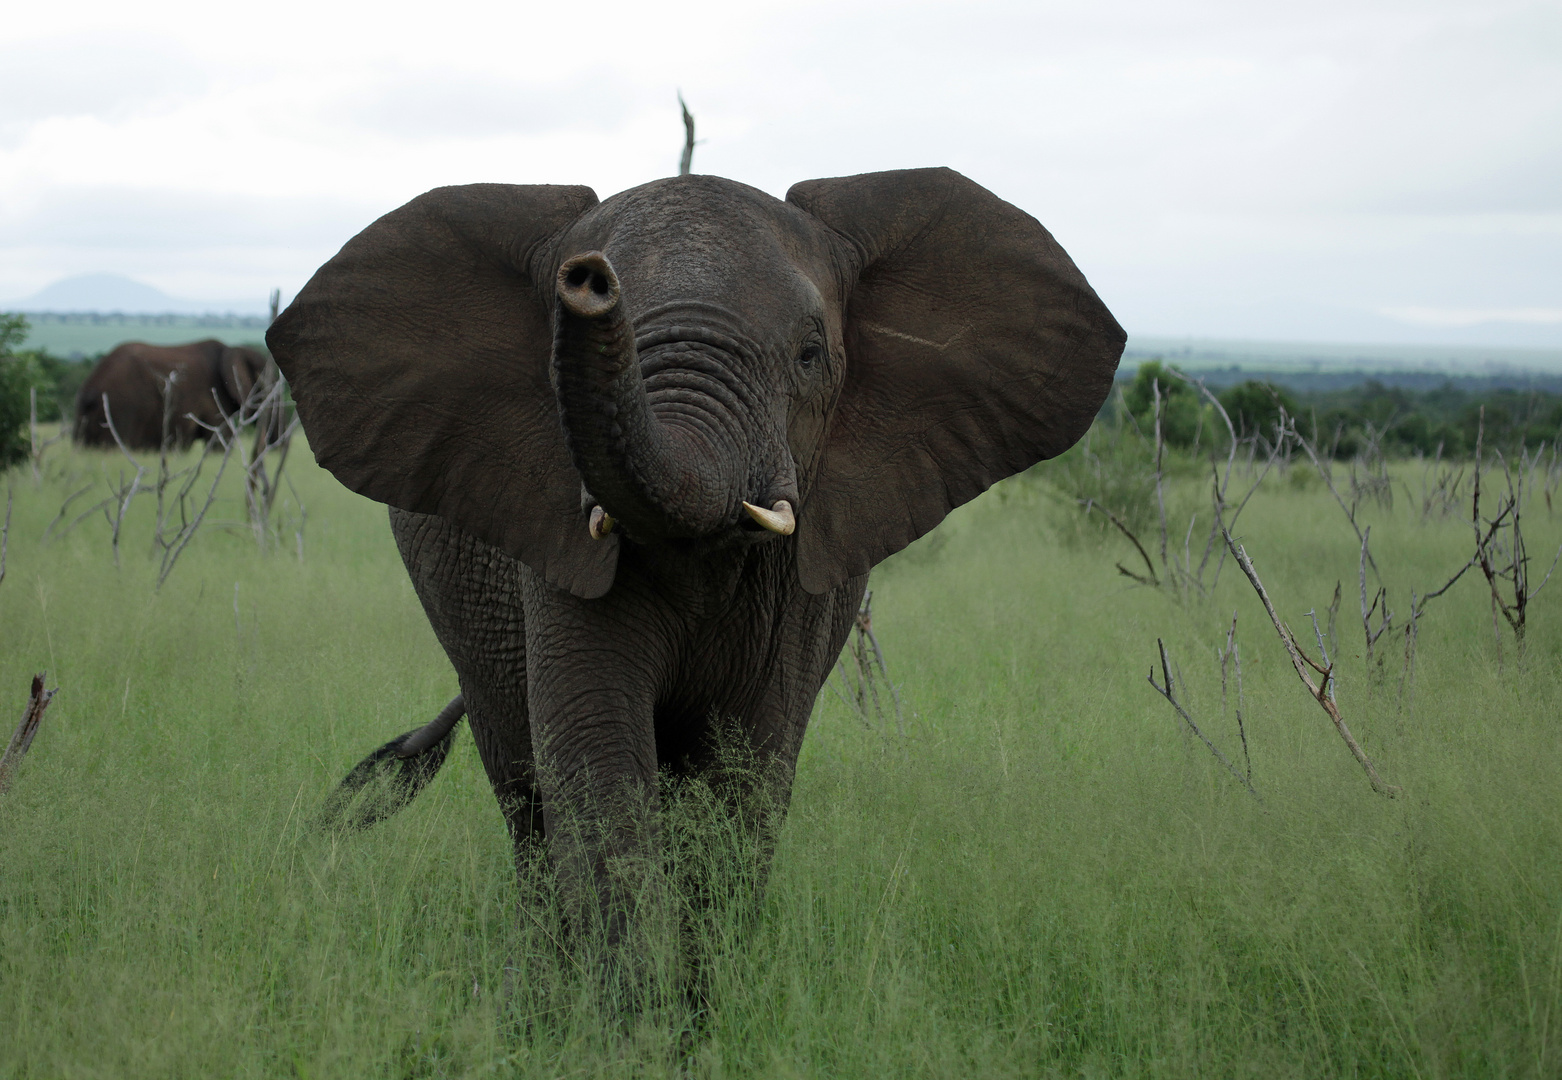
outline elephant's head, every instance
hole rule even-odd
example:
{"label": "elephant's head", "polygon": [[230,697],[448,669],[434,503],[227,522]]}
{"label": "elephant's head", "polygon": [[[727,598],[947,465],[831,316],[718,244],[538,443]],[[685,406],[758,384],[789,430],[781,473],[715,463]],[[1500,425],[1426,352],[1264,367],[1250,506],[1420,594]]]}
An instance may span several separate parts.
{"label": "elephant's head", "polygon": [[[809,181],[795,186],[784,202],[732,181],[692,175],[650,183],[599,203],[586,187],[479,185],[434,190],[372,224],[317,273],[267,334],[320,462],[352,489],[394,506],[444,517],[527,563],[556,585],[588,598],[611,588],[620,541],[762,540],[795,524],[799,577],[810,592],[827,590],[908,544],[995,481],[1069,447],[1086,430],[1111,384],[1125,335],[1063,250],[1034,219],[947,168]],[[603,537],[603,510],[620,528]]]}

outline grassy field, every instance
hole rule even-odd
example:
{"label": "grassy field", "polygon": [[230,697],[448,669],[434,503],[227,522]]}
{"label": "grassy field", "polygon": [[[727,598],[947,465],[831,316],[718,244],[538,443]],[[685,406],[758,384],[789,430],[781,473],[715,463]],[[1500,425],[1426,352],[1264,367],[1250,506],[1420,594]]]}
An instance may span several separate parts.
{"label": "grassy field", "polygon": [[[1119,576],[1128,545],[1085,528],[1035,477],[1008,481],[873,574],[875,625],[906,707],[905,732],[860,720],[826,693],[805,743],[792,806],[759,920],[743,933],[719,911],[705,930],[707,1008],[663,1004],[634,1020],[604,1020],[574,959],[560,951],[541,873],[518,893],[502,823],[466,732],[438,780],[406,811],[369,833],[324,835],[309,821],[334,782],[369,749],[434,714],[456,682],[420,612],[378,506],[348,494],[300,454],[290,463],[308,524],[264,554],[242,530],[207,527],[157,592],[148,500],[131,514],[116,569],[101,517],[44,546],[39,540],[66,495],[121,461],[55,448],[42,482],[16,470],[7,573],[0,585],[0,706],[18,716],[34,670],[62,687],[14,787],[0,798],[0,1077],[872,1076],[1549,1077],[1562,1073],[1562,584],[1534,601],[1526,660],[1499,659],[1483,582],[1470,575],[1427,611],[1410,707],[1398,695],[1402,638],[1392,633],[1382,676],[1366,669],[1353,602],[1359,545],[1327,490],[1301,476],[1266,483],[1238,528],[1284,617],[1300,630],[1341,581],[1339,707],[1401,798],[1376,796],[1317,705],[1305,697],[1249,586],[1228,562],[1212,597],[1182,601]],[[1395,610],[1444,580],[1467,555],[1468,524],[1419,521],[1403,501],[1364,512]],[[1144,681],[1161,637],[1180,666],[1194,716],[1230,757],[1242,758],[1213,657],[1237,609],[1255,800],[1218,765]],[[1539,507],[1528,521],[1532,550],[1549,556],[1562,532]],[[1173,505],[1196,503],[1191,480]],[[213,517],[240,516],[231,497]]]}
{"label": "grassy field", "polygon": [[126,341],[139,341],[161,345],[181,344],[214,337],[230,345],[252,345],[264,347],[266,320],[256,318],[203,316],[67,315],[33,313],[28,316],[30,326],[27,338],[18,347],[22,349],[42,349],[61,356],[97,356]]}

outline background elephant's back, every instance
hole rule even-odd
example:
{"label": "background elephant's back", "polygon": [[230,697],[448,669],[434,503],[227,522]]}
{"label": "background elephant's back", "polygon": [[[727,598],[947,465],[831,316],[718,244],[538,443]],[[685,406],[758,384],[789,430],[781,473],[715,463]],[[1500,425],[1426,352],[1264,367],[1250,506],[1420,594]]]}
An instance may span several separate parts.
{"label": "background elephant's back", "polygon": [[113,414],[115,427],[123,437],[135,442],[139,431],[129,431],[126,426],[143,411],[137,400],[159,396],[159,387],[155,369],[167,365],[151,363],[145,353],[150,347],[140,342],[126,342],[117,346],[99,360],[78,390],[75,413],[76,442],[86,445],[109,447],[115,443],[108,427],[104,399],[108,398],[108,410]]}
{"label": "background elephant's back", "polygon": [[[170,375],[176,374],[174,408],[177,417],[192,413],[214,423],[217,411],[211,395],[217,363],[226,346],[215,339],[175,346],[160,346],[134,341],[121,343],[103,357],[84,381],[76,399],[75,439],[82,445],[112,447],[115,443],[107,422],[109,414],[122,440],[132,449],[157,449],[162,441],[163,389]],[[180,442],[187,443],[192,433],[180,430]],[[189,421],[182,421],[180,428],[190,427]]]}

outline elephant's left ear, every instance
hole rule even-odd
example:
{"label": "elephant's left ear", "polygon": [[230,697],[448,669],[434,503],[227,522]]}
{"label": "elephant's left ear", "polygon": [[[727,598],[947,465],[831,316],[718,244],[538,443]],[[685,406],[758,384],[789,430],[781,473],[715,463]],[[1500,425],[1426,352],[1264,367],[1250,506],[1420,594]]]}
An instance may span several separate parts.
{"label": "elephant's left ear", "polygon": [[948,513],[1001,479],[1066,450],[1086,431],[1109,392],[1125,342],[1124,332],[1062,248],[1036,220],[951,169],[925,169],[809,181],[793,186],[786,200],[813,215],[841,237],[849,295],[845,318],[846,374],[810,489],[798,514],[800,575],[807,591],[820,593],[858,575],[935,527]]}
{"label": "elephant's left ear", "polygon": [[440,517],[528,565],[554,586],[591,599],[610,589],[617,564],[618,535],[590,540],[580,481],[568,453],[549,376],[552,336],[552,238],[598,202],[589,187],[476,184],[432,190],[371,224],[319,270],[267,333],[268,346],[288,381],[316,460],[352,490],[402,510]]}

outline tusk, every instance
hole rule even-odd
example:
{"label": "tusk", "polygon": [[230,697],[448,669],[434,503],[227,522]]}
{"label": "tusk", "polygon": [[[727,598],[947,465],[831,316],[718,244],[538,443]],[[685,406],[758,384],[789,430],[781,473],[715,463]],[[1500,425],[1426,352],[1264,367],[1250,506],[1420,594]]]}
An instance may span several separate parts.
{"label": "tusk", "polygon": [[595,540],[601,540],[611,532],[615,524],[614,519],[604,511],[601,506],[594,506],[590,512],[589,523],[589,534]]}
{"label": "tusk", "polygon": [[745,501],[742,505],[751,518],[765,529],[782,536],[791,535],[795,529],[795,518],[789,502],[782,500],[776,502],[772,510],[766,510]]}

